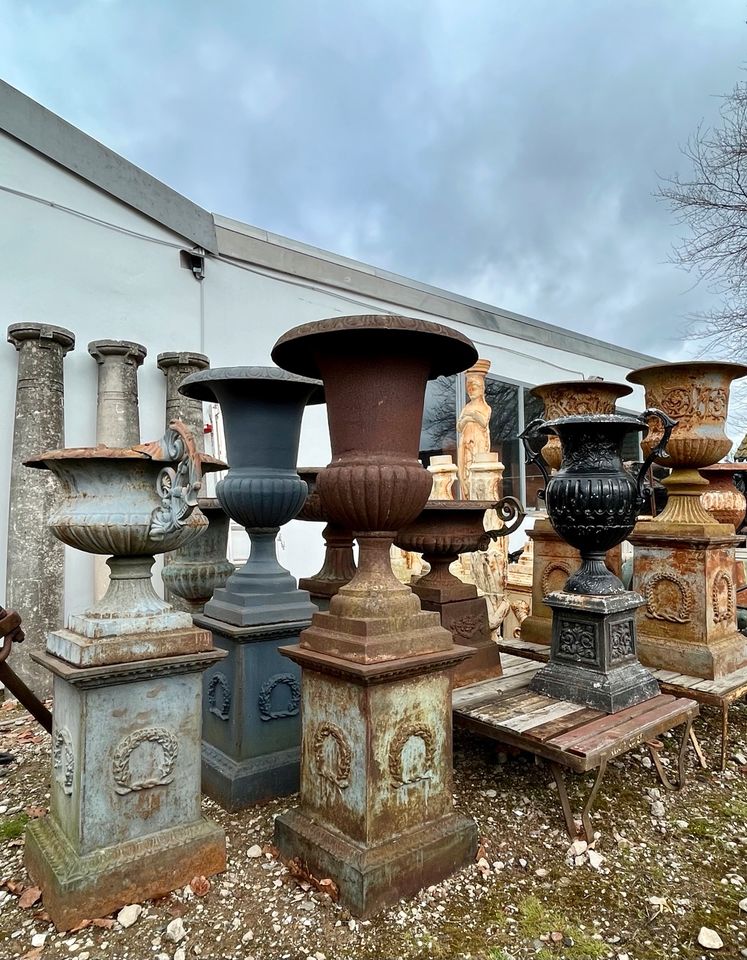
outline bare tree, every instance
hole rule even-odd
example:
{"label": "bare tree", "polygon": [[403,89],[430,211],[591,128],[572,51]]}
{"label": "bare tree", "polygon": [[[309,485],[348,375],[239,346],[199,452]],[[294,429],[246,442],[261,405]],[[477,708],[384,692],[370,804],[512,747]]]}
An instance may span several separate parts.
{"label": "bare tree", "polygon": [[679,222],[690,227],[690,234],[675,247],[673,261],[692,272],[720,296],[720,307],[691,317],[690,334],[704,339],[712,350],[734,360],[747,357],[747,83],[739,82],[731,93],[721,97],[720,125],[710,128],[701,124],[681,152],[692,163],[689,177],[663,178],[656,197],[669,203]]}

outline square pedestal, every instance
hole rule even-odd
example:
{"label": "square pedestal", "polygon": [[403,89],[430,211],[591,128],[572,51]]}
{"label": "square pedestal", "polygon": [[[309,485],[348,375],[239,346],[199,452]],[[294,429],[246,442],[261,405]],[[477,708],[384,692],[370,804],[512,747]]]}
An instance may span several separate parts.
{"label": "square pedestal", "polygon": [[549,662],[536,673],[530,684],[531,690],[558,699],[565,700],[609,713],[614,713],[659,695],[659,687],[653,675],[641,665],[636,656],[635,612],[644,602],[641,596],[628,591],[605,597],[555,592],[544,599],[553,611],[552,642]]}
{"label": "square pedestal", "polygon": [[[422,609],[439,613],[442,626],[450,631],[456,644],[466,644],[475,649],[475,653],[469,658],[461,662],[454,670],[454,685],[458,686],[502,676],[500,653],[497,644],[493,641],[488,618],[487,604],[484,597],[473,597],[469,599],[441,602],[421,598]],[[413,590],[417,595],[417,587]]]}
{"label": "square pedestal", "polygon": [[215,646],[227,653],[227,658],[207,671],[204,678],[203,716],[202,779],[204,792],[225,809],[235,811],[260,801],[295,792],[299,785],[301,726],[301,668],[278,653],[278,645],[295,642],[300,632],[309,625],[308,621],[249,627],[237,627],[200,615],[194,622],[212,631]]}
{"label": "square pedestal", "polygon": [[[568,578],[579,568],[581,563],[579,552],[560,537],[555,531],[547,517],[539,517],[527,534],[533,540],[533,567],[531,613],[521,624],[521,639],[528,642],[550,644],[552,635],[552,610],[545,604],[545,597],[550,593],[562,591]],[[605,561],[609,569],[619,578],[621,574],[621,545],[606,553]]]}
{"label": "square pedestal", "polygon": [[478,835],[474,822],[454,812],[452,794],[451,669],[472,651],[462,647],[380,663],[359,664],[292,646],[283,651],[303,666],[303,710],[304,720],[300,806],[276,818],[275,842],[285,857],[298,860],[316,877],[332,877],[339,887],[341,903],[358,916],[367,917],[424,887],[438,882],[473,859]]}
{"label": "square pedestal", "polygon": [[734,576],[735,548],[742,539],[734,536],[727,525],[705,525],[663,524],[650,521],[638,524],[630,540],[635,546],[633,588],[644,597],[645,605],[638,613],[638,650],[641,661],[650,666],[711,680],[722,678],[747,665],[747,639],[737,629],[736,585]]}
{"label": "square pedestal", "polygon": [[221,652],[212,651],[133,663],[83,668],[72,666],[46,653],[33,657],[54,674],[54,715],[50,814],[27,827],[26,864],[31,877],[43,890],[45,907],[59,928],[67,928],[86,918],[102,916],[127,903],[161,895],[187,883],[195,874],[212,874],[225,869],[225,839],[222,830],[202,817],[200,806],[200,764],[202,672],[224,656]]}

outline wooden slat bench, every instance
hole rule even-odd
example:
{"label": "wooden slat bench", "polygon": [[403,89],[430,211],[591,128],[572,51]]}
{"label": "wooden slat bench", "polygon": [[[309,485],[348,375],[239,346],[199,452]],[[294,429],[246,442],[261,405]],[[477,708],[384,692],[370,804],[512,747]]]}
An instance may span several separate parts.
{"label": "wooden slat bench", "polygon": [[[720,770],[725,770],[728,757],[729,723],[729,711],[732,704],[747,695],[747,666],[723,678],[712,680],[708,680],[661,669],[652,669],[653,674],[657,680],[663,693],[668,693],[678,697],[687,697],[701,704],[718,707],[721,711],[722,720],[721,741]],[[550,646],[514,639],[500,639],[498,646],[502,653],[517,656],[541,663],[548,661]],[[708,766],[696,737],[692,734],[693,743],[702,766]]]}
{"label": "wooden slat bench", "polygon": [[588,841],[593,837],[590,814],[610,761],[643,743],[647,744],[662,782],[667,789],[674,789],[660,761],[658,736],[684,723],[685,727],[679,749],[677,790],[684,786],[686,751],[692,722],[700,710],[694,700],[663,694],[612,715],[535,693],[529,689],[530,680],[539,667],[539,663],[509,655],[503,657],[504,676],[455,689],[453,696],[454,723],[479,734],[526,751],[547,761],[555,779],[568,832],[571,837],[576,836],[576,825],[565,785],[565,770],[581,773],[597,770],[596,779],[581,812],[582,829]]}

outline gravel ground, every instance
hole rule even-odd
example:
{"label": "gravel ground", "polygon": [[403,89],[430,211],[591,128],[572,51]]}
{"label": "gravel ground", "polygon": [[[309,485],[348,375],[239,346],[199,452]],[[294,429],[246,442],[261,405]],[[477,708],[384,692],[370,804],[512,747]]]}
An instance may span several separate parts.
{"label": "gravel ground", "polygon": [[[523,754],[502,754],[488,741],[457,733],[455,747],[456,806],[476,819],[482,840],[477,862],[440,884],[366,922],[358,922],[324,893],[295,878],[272,855],[273,818],[295,801],[290,797],[231,815],[205,800],[204,810],[225,828],[229,845],[228,871],[157,901],[148,901],[111,918],[93,918],[78,930],[58,934],[49,922],[23,867],[23,828],[28,819],[45,815],[48,803],[49,739],[17,706],[6,704],[0,710],[0,746],[17,754],[17,762],[0,769],[0,958],[103,960],[192,960],[399,960],[403,958],[470,958],[474,960],[583,960],[608,957],[626,960],[747,956],[747,705],[733,708],[730,769],[723,773],[699,770],[691,757],[688,786],[681,794],[664,792],[644,751],[635,751],[611,766],[596,807],[597,838],[589,851],[580,841],[573,850],[565,831],[549,769]],[[720,716],[706,708],[695,726],[708,756],[717,758]],[[570,793],[576,803],[592,778],[571,778]],[[699,945],[703,927],[716,932],[719,949]],[[674,740],[666,739],[669,756],[674,757]]]}

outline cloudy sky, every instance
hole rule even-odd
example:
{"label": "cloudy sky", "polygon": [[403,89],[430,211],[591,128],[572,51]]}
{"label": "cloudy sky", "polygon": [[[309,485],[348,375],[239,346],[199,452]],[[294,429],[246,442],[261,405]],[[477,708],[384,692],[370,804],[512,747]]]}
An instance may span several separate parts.
{"label": "cloudy sky", "polygon": [[742,0],[339,0],[178,0],[0,0],[0,70],[4,79],[210,210],[531,316],[674,360],[697,350],[682,343],[683,318],[713,302],[709,292],[666,261],[681,231],[666,206],[653,199],[658,173],[688,172],[679,150],[700,121],[717,121],[720,95],[733,88],[747,59],[747,4]]}

